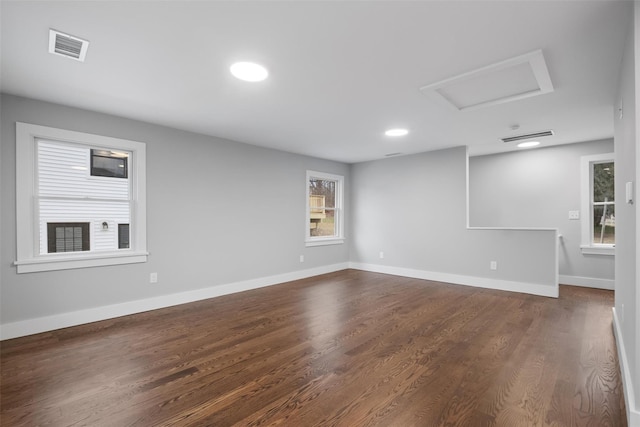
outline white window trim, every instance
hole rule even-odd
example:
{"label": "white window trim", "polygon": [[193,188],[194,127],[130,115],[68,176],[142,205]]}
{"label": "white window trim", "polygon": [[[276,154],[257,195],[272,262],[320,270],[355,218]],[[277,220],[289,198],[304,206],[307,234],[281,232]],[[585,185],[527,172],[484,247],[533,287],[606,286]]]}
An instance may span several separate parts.
{"label": "white window trim", "polygon": [[615,255],[615,245],[607,244],[596,244],[592,243],[591,235],[593,228],[591,210],[591,200],[593,192],[592,186],[593,184],[593,165],[598,163],[615,162],[615,153],[604,153],[595,155],[581,156],[581,209],[582,213],[581,224],[581,243],[580,248],[583,255],[602,255],[611,256]]}
{"label": "white window trim", "polygon": [[[16,207],[17,259],[14,263],[17,268],[17,273],[25,273],[146,262],[148,255],[146,244],[146,145],[140,142],[17,122],[16,127]],[[112,251],[39,254],[39,228],[35,205],[37,182],[37,139],[45,139],[131,151],[131,166],[133,173],[131,177],[131,248]]]}
{"label": "white window trim", "polygon": [[[306,206],[305,237],[305,246],[307,247],[331,245],[342,244],[344,243],[344,191],[344,176],[308,170],[307,169],[305,187],[306,185],[306,196],[305,200]],[[311,178],[331,180],[337,182],[336,188],[335,213],[335,220],[336,236],[326,237],[314,237],[310,235],[309,222],[310,224],[309,187],[309,182]]]}

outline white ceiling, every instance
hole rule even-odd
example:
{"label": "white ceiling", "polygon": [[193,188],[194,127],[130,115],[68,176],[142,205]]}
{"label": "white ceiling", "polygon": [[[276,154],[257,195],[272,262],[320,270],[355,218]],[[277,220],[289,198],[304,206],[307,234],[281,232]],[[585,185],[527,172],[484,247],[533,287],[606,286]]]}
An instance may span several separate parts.
{"label": "white ceiling", "polygon": [[[395,152],[408,154],[467,144],[472,155],[512,150],[498,138],[553,128],[555,135],[541,140],[544,146],[613,137],[613,103],[631,2],[627,1],[295,1],[84,1],[1,1],[1,92],[93,110],[272,148],[351,163],[380,158]],[[420,92],[421,87],[539,49],[543,52],[554,88],[552,93],[470,111],[455,111],[431,100]],[[48,35],[51,28],[91,41],[84,64],[48,53]],[[262,83],[245,83],[230,76],[229,65],[239,60],[259,62],[269,68],[270,78]],[[386,128],[408,127],[410,134],[396,139],[384,136]],[[509,128],[517,123],[521,128],[515,132]]]}

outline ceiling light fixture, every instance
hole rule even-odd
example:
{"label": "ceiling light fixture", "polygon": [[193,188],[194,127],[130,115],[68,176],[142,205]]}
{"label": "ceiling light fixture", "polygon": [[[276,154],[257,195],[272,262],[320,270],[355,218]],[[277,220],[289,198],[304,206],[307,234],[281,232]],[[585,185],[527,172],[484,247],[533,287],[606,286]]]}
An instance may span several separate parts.
{"label": "ceiling light fixture", "polygon": [[388,136],[396,137],[399,136],[404,136],[408,134],[409,133],[407,129],[395,128],[397,129],[390,129],[386,131],[385,130],[385,135]]}
{"label": "ceiling light fixture", "polygon": [[237,78],[244,81],[253,82],[257,82],[265,80],[268,76],[268,70],[264,67],[258,64],[250,62],[238,62],[233,64],[230,68],[230,72]]}
{"label": "ceiling light fixture", "polygon": [[523,142],[518,144],[517,147],[520,148],[529,148],[537,146],[541,143],[537,141],[530,141],[528,142]]}

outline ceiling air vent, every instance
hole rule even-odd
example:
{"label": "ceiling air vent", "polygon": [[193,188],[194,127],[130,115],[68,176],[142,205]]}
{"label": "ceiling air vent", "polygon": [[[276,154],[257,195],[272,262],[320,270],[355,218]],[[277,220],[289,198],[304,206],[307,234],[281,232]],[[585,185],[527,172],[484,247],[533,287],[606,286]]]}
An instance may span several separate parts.
{"label": "ceiling air vent", "polygon": [[49,46],[49,52],[55,54],[80,61],[80,62],[84,62],[89,43],[88,41],[63,33],[50,29]]}
{"label": "ceiling air vent", "polygon": [[544,131],[527,134],[520,135],[502,138],[500,139],[505,143],[506,143],[523,140],[537,138],[545,137],[554,135],[553,131],[551,130],[546,130],[548,131]]}

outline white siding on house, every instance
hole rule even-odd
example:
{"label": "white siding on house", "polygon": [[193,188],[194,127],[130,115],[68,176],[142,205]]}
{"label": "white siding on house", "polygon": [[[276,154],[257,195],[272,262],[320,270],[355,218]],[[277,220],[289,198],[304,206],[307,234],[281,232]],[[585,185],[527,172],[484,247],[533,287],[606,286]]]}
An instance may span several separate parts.
{"label": "white siding on house", "polygon": [[39,178],[38,183],[40,196],[56,197],[91,198],[114,200],[129,200],[129,179],[90,176],[90,148],[76,144],[67,144],[40,140],[38,144],[38,168]]}
{"label": "white siding on house", "polygon": [[[118,224],[129,224],[130,220],[130,179],[90,176],[90,147],[74,144],[40,140],[38,144],[38,204],[40,223],[40,253],[47,253],[47,222],[90,222],[90,243],[91,251],[118,249]],[[108,222],[108,229],[103,229],[103,222]]]}

